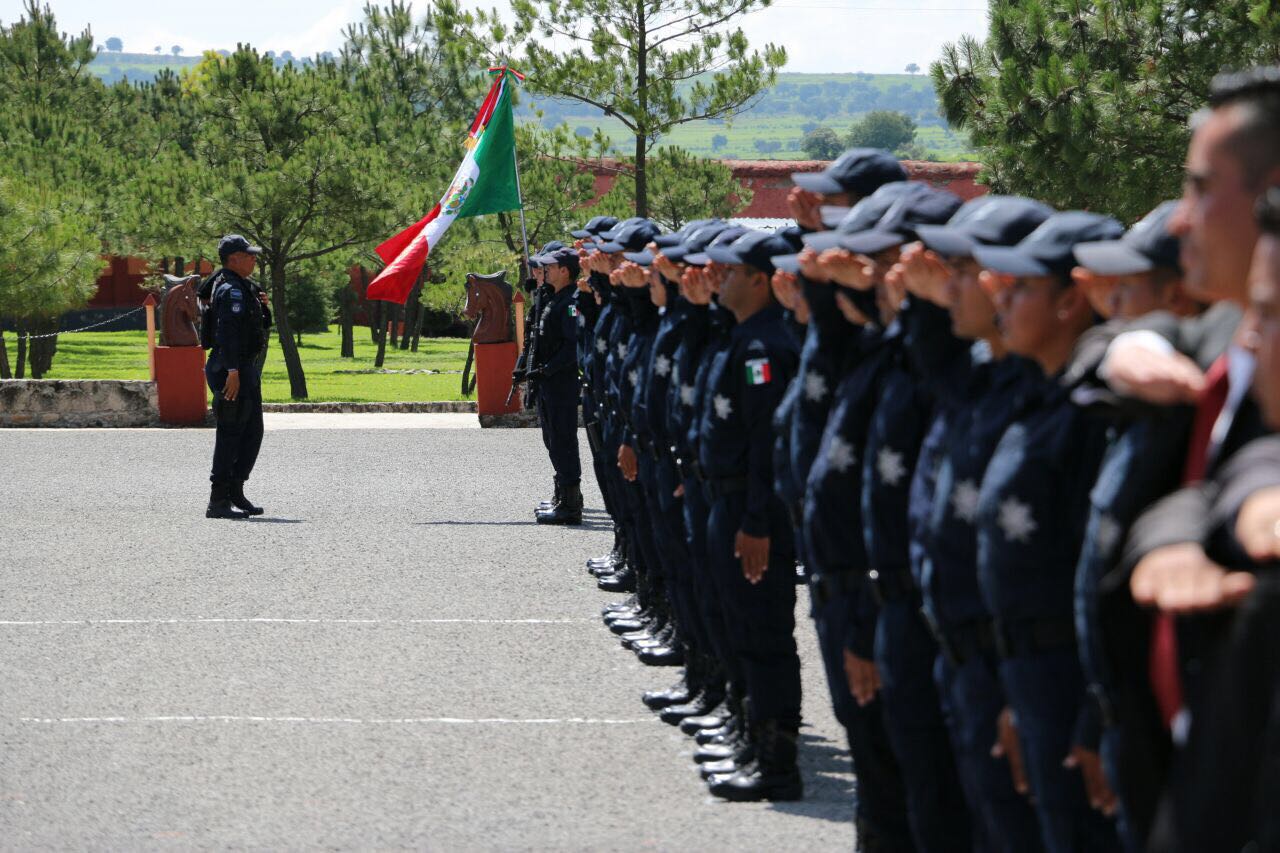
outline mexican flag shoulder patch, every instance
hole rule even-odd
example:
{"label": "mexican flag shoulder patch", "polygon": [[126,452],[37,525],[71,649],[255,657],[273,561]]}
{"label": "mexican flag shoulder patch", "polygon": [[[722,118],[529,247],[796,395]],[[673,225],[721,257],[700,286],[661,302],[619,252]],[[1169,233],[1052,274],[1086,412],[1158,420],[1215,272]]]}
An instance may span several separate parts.
{"label": "mexican flag shoulder patch", "polygon": [[572,317],[578,317],[578,310],[575,304],[570,303],[569,308],[569,315]]}
{"label": "mexican flag shoulder patch", "polygon": [[749,385],[761,385],[770,383],[772,379],[772,374],[770,360],[765,357],[746,360],[745,364],[746,380]]}

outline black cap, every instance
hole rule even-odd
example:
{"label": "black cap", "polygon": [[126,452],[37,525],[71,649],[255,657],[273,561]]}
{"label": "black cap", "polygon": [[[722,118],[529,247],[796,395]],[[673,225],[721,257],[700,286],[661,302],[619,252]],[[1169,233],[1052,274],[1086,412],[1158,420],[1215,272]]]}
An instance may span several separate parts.
{"label": "black cap", "polygon": [[1069,211],[1053,214],[1017,245],[1010,247],[976,246],[972,254],[979,264],[995,272],[1015,276],[1037,276],[1069,273],[1076,265],[1073,250],[1078,243],[1115,239],[1123,234],[1123,226],[1113,218],[1085,211]]}
{"label": "black cap", "polygon": [[607,216],[594,216],[586,223],[582,229],[571,231],[571,236],[580,239],[585,239],[599,234],[616,226],[618,222],[617,217]]}
{"label": "black cap", "polygon": [[535,267],[543,265],[539,261],[540,257],[549,255],[554,252],[560,249],[566,248],[566,244],[561,241],[555,240],[547,243],[537,252],[529,258],[529,263],[531,267]]}
{"label": "black cap", "polygon": [[842,237],[872,229],[898,201],[907,196],[926,193],[930,189],[927,184],[903,181],[887,184],[851,208],[834,230],[807,234],[803,238],[804,244],[818,252],[840,245]]}
{"label": "black cap", "polygon": [[580,260],[577,251],[571,247],[566,247],[562,246],[548,253],[531,258],[531,263],[541,266],[561,265],[570,269],[575,275],[580,272]]}
{"label": "black cap", "polygon": [[659,235],[654,241],[660,249],[671,246],[675,246],[683,242],[688,236],[709,225],[715,224],[722,221],[717,219],[698,219],[686,223],[678,230],[669,234]]}
{"label": "black cap", "polygon": [[927,248],[945,257],[958,258],[971,257],[976,245],[1012,246],[1021,241],[1054,213],[1053,207],[1026,197],[988,195],[966,202],[945,225],[921,225],[916,229],[917,236]]}
{"label": "black cap", "polygon": [[609,229],[598,232],[594,235],[594,239],[599,243],[608,242],[616,238],[623,230],[647,221],[644,217],[631,217],[617,222]]}
{"label": "black cap", "polygon": [[712,245],[707,248],[706,253],[710,260],[727,264],[740,264],[750,266],[771,276],[776,269],[772,259],[777,256],[790,254],[793,250],[792,244],[783,236],[775,233],[759,231],[751,231],[727,245]]}
{"label": "black cap", "polygon": [[218,255],[223,262],[231,255],[238,252],[244,252],[256,256],[262,253],[262,248],[251,244],[245,237],[237,234],[233,234],[222,237],[218,245]]}
{"label": "black cap", "polygon": [[732,231],[735,239],[747,230],[739,226],[731,226],[727,223],[719,221],[704,226],[691,233],[680,243],[676,245],[660,248],[660,252],[669,260],[675,263],[683,262],[690,255],[704,252],[707,246],[723,233]]}
{"label": "black cap", "polygon": [[638,223],[618,230],[616,234],[606,242],[600,243],[598,247],[600,251],[607,253],[630,252],[636,252],[642,249],[660,233],[660,226],[648,220],[642,220]]}
{"label": "black cap", "polygon": [[947,190],[926,187],[924,192],[914,192],[906,194],[891,207],[872,229],[842,237],[839,245],[848,251],[865,254],[873,254],[902,244],[914,238],[918,226],[945,223],[953,217],[963,202],[958,196]]}
{"label": "black cap", "polygon": [[881,149],[863,148],[854,148],[843,153],[822,172],[801,172],[792,174],[792,181],[801,188],[826,195],[848,193],[861,197],[869,196],[883,185],[907,180],[907,174],[901,163],[890,153]]}
{"label": "black cap", "polygon": [[686,252],[681,260],[688,265],[703,266],[710,262],[709,249],[715,247],[728,246],[749,232],[750,230],[743,226],[731,226],[718,233],[701,251],[691,252]]}
{"label": "black cap", "polygon": [[1162,204],[1126,232],[1119,240],[1084,243],[1075,246],[1075,256],[1080,265],[1097,274],[1110,276],[1131,275],[1148,272],[1158,268],[1180,271],[1180,238],[1168,232],[1169,221],[1180,202],[1169,201]]}

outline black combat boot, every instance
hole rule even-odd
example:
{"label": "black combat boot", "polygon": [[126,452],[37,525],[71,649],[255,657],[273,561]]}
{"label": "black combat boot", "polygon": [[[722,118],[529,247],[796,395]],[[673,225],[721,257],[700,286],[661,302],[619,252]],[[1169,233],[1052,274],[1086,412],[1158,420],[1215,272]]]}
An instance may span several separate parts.
{"label": "black combat boot", "polygon": [[230,487],[225,483],[214,483],[211,487],[210,499],[206,511],[206,518],[235,519],[245,519],[246,515],[232,507],[230,497]]}
{"label": "black combat boot", "polygon": [[240,482],[233,482],[230,487],[229,494],[230,502],[238,509],[250,516],[261,516],[264,512],[263,508],[256,506],[248,500],[244,493],[243,488],[244,484],[241,480]]}
{"label": "black combat boot", "polygon": [[755,745],[755,760],[728,776],[713,776],[709,781],[709,790],[715,796],[732,801],[787,801],[803,799],[803,783],[797,766],[798,732],[795,727],[784,727],[776,720],[766,720],[751,726]]}
{"label": "black combat boot", "polygon": [[582,523],[583,500],[579,483],[563,484],[559,501],[555,505],[550,511],[537,513],[536,519],[539,524],[560,525],[577,525]]}
{"label": "black combat boot", "polygon": [[671,725],[679,725],[681,721],[687,718],[704,716],[720,706],[725,696],[722,685],[713,682],[704,686],[702,690],[690,702],[680,705],[674,705],[664,709],[660,713],[661,720]]}
{"label": "black combat boot", "polygon": [[642,695],[642,701],[649,709],[657,711],[675,704],[682,704],[689,701],[699,688],[703,680],[701,668],[702,662],[701,656],[693,655],[687,661],[682,679],[665,690],[649,691]]}
{"label": "black combat boot", "polygon": [[552,511],[561,498],[562,490],[558,476],[554,480],[553,499],[540,501],[535,510],[535,517],[542,513]]}
{"label": "black combat boot", "polygon": [[637,578],[635,570],[628,564],[624,564],[619,570],[609,575],[599,578],[596,586],[603,591],[619,593],[637,591]]}

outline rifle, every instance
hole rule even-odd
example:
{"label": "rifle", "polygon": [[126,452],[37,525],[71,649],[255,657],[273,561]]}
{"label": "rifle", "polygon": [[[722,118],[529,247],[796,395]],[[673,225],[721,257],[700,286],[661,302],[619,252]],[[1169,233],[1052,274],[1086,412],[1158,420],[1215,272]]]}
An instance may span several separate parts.
{"label": "rifle", "polygon": [[528,374],[535,366],[537,343],[540,332],[540,320],[543,308],[544,287],[531,279],[529,283],[533,289],[534,299],[523,351],[520,355],[512,375],[512,384],[505,405],[509,405],[516,389],[522,383],[526,383],[524,400],[525,408],[532,408],[535,387]]}

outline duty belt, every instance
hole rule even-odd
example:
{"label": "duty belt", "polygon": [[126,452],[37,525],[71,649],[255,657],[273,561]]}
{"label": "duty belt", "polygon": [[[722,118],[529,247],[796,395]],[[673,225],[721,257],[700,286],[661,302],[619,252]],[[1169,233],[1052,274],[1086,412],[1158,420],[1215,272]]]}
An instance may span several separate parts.
{"label": "duty belt", "polygon": [[887,602],[895,602],[918,597],[919,592],[908,568],[903,567],[897,570],[888,570],[870,569],[867,573],[873,595],[878,605],[882,606]]}
{"label": "duty belt", "polygon": [[938,623],[927,608],[922,608],[921,613],[939,647],[941,653],[951,666],[958,667],[975,658],[995,652],[997,648],[994,621],[990,619],[979,619],[944,627]]}
{"label": "duty belt", "polygon": [[704,487],[711,501],[733,494],[746,491],[749,484],[748,478],[744,475],[731,477],[704,477]]}
{"label": "duty belt", "polygon": [[809,585],[811,597],[816,606],[822,607],[835,598],[846,596],[851,593],[861,590],[864,576],[856,571],[844,571],[809,575],[807,580]]}
{"label": "duty belt", "polygon": [[1074,620],[1070,617],[1050,617],[1046,618],[1011,621],[995,620],[997,650],[1003,659],[1052,651],[1075,645],[1076,639]]}

